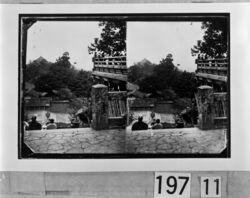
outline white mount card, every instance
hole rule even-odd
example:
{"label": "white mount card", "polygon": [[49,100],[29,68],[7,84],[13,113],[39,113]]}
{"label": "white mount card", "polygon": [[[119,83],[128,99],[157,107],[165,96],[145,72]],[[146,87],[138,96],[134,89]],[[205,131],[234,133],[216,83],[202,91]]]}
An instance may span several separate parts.
{"label": "white mount card", "polygon": [[190,190],[191,178],[191,174],[189,173],[181,173],[163,172],[157,172],[155,173],[154,190],[154,198],[190,198]]}

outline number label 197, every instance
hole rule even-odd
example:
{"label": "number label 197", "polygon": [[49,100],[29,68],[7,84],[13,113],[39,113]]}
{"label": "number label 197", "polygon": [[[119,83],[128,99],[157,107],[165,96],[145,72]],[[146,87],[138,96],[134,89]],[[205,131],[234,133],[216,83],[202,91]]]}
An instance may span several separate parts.
{"label": "number label 197", "polygon": [[191,178],[191,174],[187,173],[181,173],[163,172],[156,172],[155,175],[154,197],[155,198],[190,198],[190,188]]}
{"label": "number label 197", "polygon": [[217,197],[215,198],[221,197],[221,177],[219,176],[215,176],[217,177],[201,177],[201,196],[202,198],[211,197]]}

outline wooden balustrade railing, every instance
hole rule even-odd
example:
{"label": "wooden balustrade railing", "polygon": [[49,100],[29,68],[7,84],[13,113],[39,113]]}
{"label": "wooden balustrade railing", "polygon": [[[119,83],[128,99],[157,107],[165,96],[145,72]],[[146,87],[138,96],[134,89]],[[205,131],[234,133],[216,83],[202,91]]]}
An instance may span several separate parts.
{"label": "wooden balustrade railing", "polygon": [[117,56],[115,57],[97,57],[93,58],[93,60],[94,66],[93,71],[104,72],[109,73],[120,74],[127,75],[127,69],[126,60],[126,56]]}
{"label": "wooden balustrade railing", "polygon": [[127,117],[126,119],[127,111],[127,106],[126,108],[127,102],[126,103],[127,96],[127,92],[125,91],[116,91],[114,92],[108,92],[108,114],[109,128],[124,128],[126,127],[126,123]]}
{"label": "wooden balustrade railing", "polygon": [[197,68],[196,73],[200,73],[211,74],[221,76],[227,76],[228,68],[228,59],[226,58],[222,58],[218,59],[198,59],[196,60]]}
{"label": "wooden balustrade railing", "polygon": [[116,56],[114,57],[94,57],[93,60],[94,68],[93,66],[93,71],[92,75],[101,77],[111,79],[122,81],[127,81],[127,73],[128,75],[126,61],[126,56]]}
{"label": "wooden balustrade railing", "polygon": [[127,92],[125,91],[115,91],[111,92],[108,92],[108,102],[109,116],[110,120],[112,118],[123,118],[124,115],[126,115],[126,104]]}
{"label": "wooden balustrade railing", "polygon": [[201,116],[199,117],[199,121],[204,127],[204,125],[208,125],[209,122],[211,127],[215,129],[216,128],[227,128],[228,126],[229,109],[228,104],[228,96],[226,92],[211,92],[211,94],[206,95],[206,97],[203,96],[199,94],[195,94],[195,96],[197,104],[198,111]]}

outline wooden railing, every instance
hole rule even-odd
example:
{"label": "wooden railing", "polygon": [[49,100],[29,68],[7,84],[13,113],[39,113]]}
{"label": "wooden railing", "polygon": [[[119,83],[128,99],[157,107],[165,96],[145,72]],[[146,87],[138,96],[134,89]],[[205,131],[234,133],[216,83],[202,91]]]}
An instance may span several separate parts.
{"label": "wooden railing", "polygon": [[[228,59],[226,58],[222,58],[220,59],[196,59],[197,68],[196,73],[198,74],[211,74],[211,77],[213,77],[213,75],[220,76],[225,76],[225,78],[228,74]],[[200,75],[200,77],[204,77],[201,75]],[[209,75],[208,76],[209,79]]]}
{"label": "wooden railing", "polygon": [[203,115],[198,118],[202,120],[198,121],[203,123],[203,125],[209,123],[210,127],[214,129],[219,128],[227,128],[228,126],[229,109],[228,104],[227,93],[225,92],[213,92],[205,97],[197,94],[195,94],[196,101],[199,114]]}
{"label": "wooden railing", "polygon": [[213,112],[213,118],[214,126],[217,128],[223,128],[227,126],[228,122],[228,106],[227,97],[227,93],[224,92],[220,93],[215,93],[217,92],[213,93],[213,108],[212,106]]}
{"label": "wooden railing", "polygon": [[116,117],[120,118],[126,115],[126,102],[127,92],[125,91],[118,91],[120,92],[115,91],[113,92],[108,92],[108,98],[109,118],[113,118]]}
{"label": "wooden railing", "polygon": [[121,91],[117,92],[108,92],[108,113],[109,127],[112,128],[122,128],[126,127],[126,121],[127,109],[126,105],[127,92],[125,91]]}
{"label": "wooden railing", "polygon": [[119,56],[115,57],[94,57],[93,60],[94,66],[93,71],[102,72],[111,73],[116,74],[127,75],[127,69],[126,60],[126,56]]}
{"label": "wooden railing", "polygon": [[215,92],[214,94],[213,92],[213,97],[214,113],[214,117],[217,118],[227,117],[228,110],[227,105],[228,107],[227,102],[227,93],[223,92],[219,93]]}

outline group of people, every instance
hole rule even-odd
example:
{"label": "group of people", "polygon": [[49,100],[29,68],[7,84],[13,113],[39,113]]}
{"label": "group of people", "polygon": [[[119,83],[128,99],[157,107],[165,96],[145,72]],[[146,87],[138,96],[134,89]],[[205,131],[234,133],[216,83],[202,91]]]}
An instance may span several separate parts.
{"label": "group of people", "polygon": [[155,119],[155,114],[153,111],[151,114],[151,119],[148,124],[144,122],[143,121],[143,117],[141,116],[138,117],[138,121],[136,122],[132,125],[132,129],[131,129],[132,131],[137,130],[146,130],[150,128],[153,129],[163,129],[163,126],[160,120],[161,119]]}
{"label": "group of people", "polygon": [[27,130],[34,130],[49,129],[57,129],[57,125],[56,124],[52,118],[47,120],[46,121],[43,125],[36,120],[37,118],[36,116],[32,116],[31,121],[28,122],[24,121],[24,129]]}
{"label": "group of people", "polygon": [[175,115],[175,123],[168,127],[167,123],[164,123],[164,127],[160,120],[155,118],[155,113],[153,112],[151,112],[150,117],[150,121],[147,123],[143,121],[143,117],[141,116],[138,117],[138,121],[133,124],[132,127],[132,131],[137,130],[141,130],[154,129],[173,128],[180,128],[189,127],[193,127],[197,124],[198,116],[198,112],[197,108],[194,104],[190,107],[188,107],[185,109],[180,113]]}

